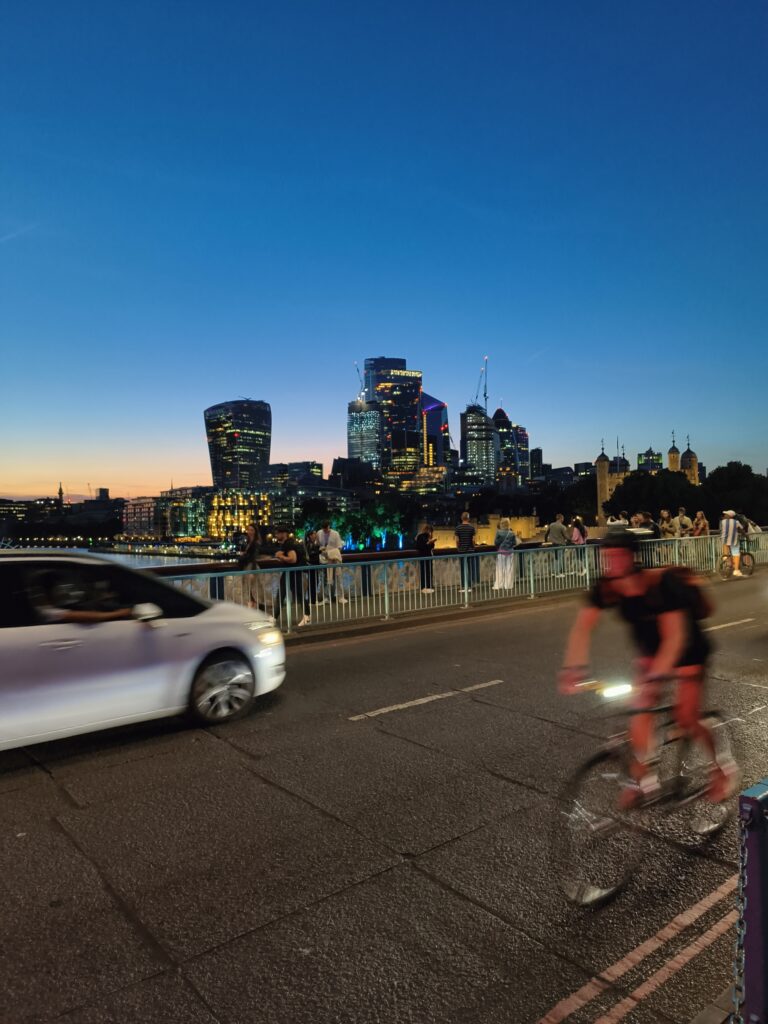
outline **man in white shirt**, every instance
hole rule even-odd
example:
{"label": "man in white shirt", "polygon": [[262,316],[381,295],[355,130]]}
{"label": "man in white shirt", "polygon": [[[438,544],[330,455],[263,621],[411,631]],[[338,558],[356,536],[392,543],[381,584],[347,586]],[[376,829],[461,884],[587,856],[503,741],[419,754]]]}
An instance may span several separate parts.
{"label": "man in white shirt", "polygon": [[317,535],[318,542],[320,546],[320,562],[333,566],[326,571],[326,583],[330,590],[330,598],[332,602],[337,600],[338,593],[338,604],[345,604],[349,602],[343,595],[341,571],[338,567],[342,561],[342,550],[343,544],[340,534],[332,528],[327,520],[322,525]]}
{"label": "man in white shirt", "polygon": [[684,537],[691,536],[693,532],[693,524],[691,519],[687,516],[685,507],[678,508],[678,514],[672,521],[675,531],[675,536],[680,537]]}

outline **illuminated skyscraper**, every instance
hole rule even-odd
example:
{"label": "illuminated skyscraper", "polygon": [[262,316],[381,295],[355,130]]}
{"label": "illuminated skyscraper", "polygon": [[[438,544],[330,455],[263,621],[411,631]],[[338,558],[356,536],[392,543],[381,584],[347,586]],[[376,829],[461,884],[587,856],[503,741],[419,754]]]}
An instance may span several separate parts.
{"label": "illuminated skyscraper", "polygon": [[[422,384],[422,372],[417,370],[407,370],[405,359],[385,357],[375,357],[364,360],[364,398],[369,403],[375,403],[380,407],[382,426],[382,449],[381,466],[385,470],[396,463],[401,467],[411,462],[413,435],[419,435],[421,430],[420,415],[420,399]],[[416,444],[418,458],[418,440]]]}
{"label": "illuminated skyscraper", "polygon": [[483,483],[494,483],[499,465],[499,435],[492,419],[487,416],[482,406],[471,404],[461,416],[461,452],[465,471],[481,479]]}
{"label": "illuminated skyscraper", "polygon": [[505,475],[511,475],[515,477],[518,483],[523,483],[529,479],[531,474],[530,469],[529,438],[526,429],[518,424],[513,424],[506,413],[502,408],[498,408],[493,415],[493,422],[499,436],[500,462],[499,469]]}
{"label": "illuminated skyscraper", "polygon": [[348,404],[347,427],[348,459],[358,459],[371,465],[376,469],[380,469],[382,450],[382,416],[380,406],[374,402],[367,402],[358,399]]}
{"label": "illuminated skyscraper", "polygon": [[450,439],[447,409],[447,404],[423,392],[421,396],[421,413],[422,453],[421,463],[425,466],[448,466],[450,459]]}
{"label": "illuminated skyscraper", "polygon": [[269,465],[271,444],[271,408],[267,402],[246,399],[217,404],[205,410],[204,414],[214,487],[218,490],[234,489],[247,491],[255,489],[262,473]]}

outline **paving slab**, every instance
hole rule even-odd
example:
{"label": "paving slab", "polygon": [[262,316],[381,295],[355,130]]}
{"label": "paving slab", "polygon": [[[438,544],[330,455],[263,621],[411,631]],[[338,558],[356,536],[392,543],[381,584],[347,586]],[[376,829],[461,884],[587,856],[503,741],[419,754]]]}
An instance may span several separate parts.
{"label": "paving slab", "polygon": [[350,723],[349,731],[332,744],[311,738],[304,746],[265,757],[256,764],[258,772],[371,837],[404,854],[422,852],[529,804],[532,796],[525,790],[477,771],[453,759],[359,723]]}
{"label": "paving slab", "polygon": [[54,741],[30,747],[29,750],[51,776],[60,780],[147,759],[165,756],[184,756],[189,748],[200,750],[211,740],[206,730],[195,728],[185,718],[175,717],[146,722]]}
{"label": "paving slab", "polygon": [[152,745],[150,754],[142,744],[140,751],[127,748],[123,759],[117,751],[111,756],[68,760],[57,767],[53,776],[79,806],[84,806],[129,798],[141,798],[153,795],[159,799],[170,788],[190,789],[197,779],[217,779],[224,790],[228,788],[227,773],[243,768],[244,757],[233,748],[200,729],[168,738],[158,746]]}
{"label": "paving slab", "polygon": [[74,1011],[61,1018],[61,1024],[219,1024],[220,1019],[213,1015],[189,984],[178,972],[174,971],[89,1001],[89,1005]]}
{"label": "paving slab", "polygon": [[39,766],[28,752],[20,749],[0,751],[0,793],[29,788],[30,786],[44,784],[47,780],[47,773]]}
{"label": "paving slab", "polygon": [[[598,974],[654,934],[684,910],[713,891],[734,874],[729,867],[690,854],[650,837],[644,837],[649,856],[643,861],[627,890],[596,912],[572,906],[560,892],[548,848],[550,829],[555,818],[554,807],[547,801],[526,809],[520,814],[488,826],[441,849],[424,854],[414,863],[461,893],[494,911],[558,954],[573,960],[592,974]],[[619,987],[631,989],[654,968],[653,960],[643,964],[623,976]],[[712,913],[721,914],[732,908],[731,899],[724,899]],[[720,982],[721,991],[727,977]]]}
{"label": "paving slab", "polygon": [[562,990],[582,984],[586,976],[508,925],[404,866],[335,896],[312,909],[272,925],[191,962],[184,970],[215,1012],[230,1024],[449,1024],[533,1024]]}
{"label": "paving slab", "polygon": [[60,821],[157,941],[177,960],[202,952],[383,870],[399,860],[397,856],[376,846],[354,831],[261,780],[243,766],[229,764],[217,775],[204,763],[195,767],[160,758],[124,766],[122,797],[62,815]]}
{"label": "paving slab", "polygon": [[301,695],[287,692],[241,720],[212,728],[209,732],[223,742],[246,751],[253,759],[281,750],[304,745],[309,737],[324,737],[332,743],[334,733],[348,729],[348,712],[330,709],[327,705],[313,700],[306,703]]}
{"label": "paving slab", "polygon": [[[594,738],[506,708],[472,700],[461,703],[451,700],[431,705],[429,713],[422,713],[420,709],[409,709],[407,713],[393,713],[379,719],[380,728],[389,733],[433,747],[464,763],[500,774],[522,785],[552,793],[560,789],[575,765],[595,750],[597,745]],[[552,749],[558,750],[558,759],[552,759]]]}
{"label": "paving slab", "polygon": [[71,809],[76,803],[62,787],[56,784],[47,774],[43,773],[43,779],[32,786],[17,790],[0,791],[0,830],[22,831],[29,825],[49,822],[58,814]]}
{"label": "paving slab", "polygon": [[0,989],[3,993],[2,1018],[3,1022],[43,1022],[92,998],[156,973],[166,966],[106,890],[98,873],[61,831],[47,827],[29,826],[21,835],[4,827],[0,833],[0,871],[3,911],[0,921],[0,946],[4,950],[0,963]]}

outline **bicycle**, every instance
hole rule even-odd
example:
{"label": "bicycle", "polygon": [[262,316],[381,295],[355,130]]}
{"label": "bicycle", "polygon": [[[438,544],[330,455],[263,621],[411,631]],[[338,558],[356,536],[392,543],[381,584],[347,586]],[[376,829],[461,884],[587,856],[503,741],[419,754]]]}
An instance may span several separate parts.
{"label": "bicycle", "polygon": [[[607,739],[605,745],[577,768],[559,794],[553,845],[557,872],[566,897],[578,905],[591,908],[604,904],[624,888],[635,872],[663,816],[676,816],[675,828],[681,827],[686,839],[707,840],[722,830],[735,815],[735,800],[713,803],[707,799],[713,762],[706,745],[682,732],[672,718],[673,704],[665,704],[641,711],[625,707],[608,718],[644,713],[656,716],[657,753],[649,766],[658,772],[659,791],[630,808],[622,809],[619,799],[631,781],[630,768],[632,750],[626,725]],[[701,714],[716,742],[715,763],[722,765],[734,763],[727,725],[716,710]],[[610,686],[594,679],[579,688],[597,694],[609,701],[627,696],[633,688],[628,684]]]}
{"label": "bicycle", "polygon": [[[747,550],[745,550],[745,541],[742,537],[741,543],[740,570],[743,576],[747,577],[753,574],[755,566],[754,556]],[[719,565],[719,572],[722,579],[727,580],[732,577],[734,570],[733,554],[722,554]]]}

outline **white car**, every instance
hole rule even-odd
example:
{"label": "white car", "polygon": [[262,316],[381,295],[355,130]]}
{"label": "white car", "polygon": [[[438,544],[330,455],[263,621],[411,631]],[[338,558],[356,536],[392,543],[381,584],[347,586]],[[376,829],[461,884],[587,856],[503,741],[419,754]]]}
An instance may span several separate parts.
{"label": "white car", "polygon": [[222,723],[246,715],[256,697],[280,687],[285,675],[285,651],[282,634],[263,613],[226,602],[207,602],[144,572],[136,572],[117,563],[88,556],[16,551],[0,554],[0,750],[190,711],[200,724]]}

